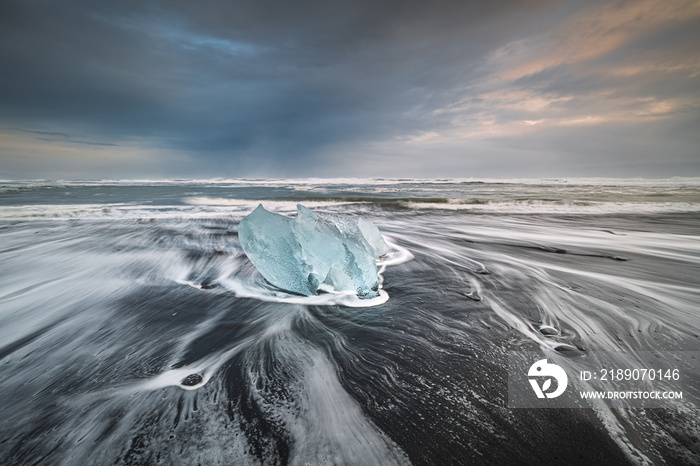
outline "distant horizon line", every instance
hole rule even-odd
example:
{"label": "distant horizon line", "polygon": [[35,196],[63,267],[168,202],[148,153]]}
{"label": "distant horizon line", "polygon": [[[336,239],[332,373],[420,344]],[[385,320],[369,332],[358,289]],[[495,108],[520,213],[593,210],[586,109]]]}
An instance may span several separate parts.
{"label": "distant horizon line", "polygon": [[542,177],[457,177],[453,178],[443,177],[424,178],[398,177],[316,177],[244,177],[238,178],[222,177],[182,178],[178,177],[164,178],[79,178],[72,179],[60,178],[51,179],[46,178],[0,179],[0,183],[39,183],[80,185],[85,184],[162,184],[204,184],[219,183],[242,184],[268,184],[282,182],[293,184],[371,184],[389,183],[394,184],[411,182],[440,184],[463,183],[529,183],[536,182],[540,183],[567,184],[615,182],[688,182],[700,184],[700,176],[642,177],[578,177],[574,176]]}

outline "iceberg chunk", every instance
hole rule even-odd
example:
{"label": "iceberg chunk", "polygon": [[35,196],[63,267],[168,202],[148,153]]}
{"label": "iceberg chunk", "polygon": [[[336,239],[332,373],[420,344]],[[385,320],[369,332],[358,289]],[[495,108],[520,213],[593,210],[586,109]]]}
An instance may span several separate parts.
{"label": "iceberg chunk", "polygon": [[359,219],[358,226],[364,237],[372,248],[375,256],[377,259],[386,254],[391,250],[384,240],[378,228],[371,222],[363,219]]}
{"label": "iceberg chunk", "polygon": [[318,294],[318,290],[353,291],[361,298],[373,298],[378,296],[379,283],[376,264],[376,259],[390,251],[377,227],[367,220],[356,221],[340,215],[315,213],[301,204],[297,205],[298,214],[295,219],[269,212],[261,204],[239,223],[239,236],[243,249],[250,260],[267,281],[284,290],[308,296]]}

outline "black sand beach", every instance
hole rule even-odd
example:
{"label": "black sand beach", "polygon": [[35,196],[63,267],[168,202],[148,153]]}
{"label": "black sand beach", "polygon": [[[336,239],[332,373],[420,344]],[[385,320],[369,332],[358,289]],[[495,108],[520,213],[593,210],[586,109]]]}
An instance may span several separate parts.
{"label": "black sand beach", "polygon": [[[321,187],[322,194],[294,191],[310,208],[373,220],[401,258],[383,270],[383,289],[390,299],[373,307],[328,296],[306,298],[285,293],[267,284],[244,255],[237,237],[237,224],[258,200],[281,212],[292,212],[295,202],[269,188],[266,201],[258,188],[230,188],[228,198],[206,186],[171,186],[168,196],[152,197],[147,187],[100,188],[114,198],[100,206],[94,203],[95,187],[39,187],[2,193],[0,311],[1,464],[695,464],[700,455],[697,403],[700,387],[694,384],[666,409],[546,409],[508,408],[508,353],[514,351],[554,351],[557,364],[575,369],[579,360],[561,347],[572,349],[586,357],[601,351],[616,351],[633,361],[635,351],[700,351],[700,246],[699,213],[646,202],[639,213],[600,201],[599,214],[571,203],[510,202],[533,212],[481,202],[492,210],[458,209],[453,201],[415,208],[420,199],[400,202],[319,201],[315,198],[342,198],[337,188]],[[49,200],[63,190],[84,201],[58,205]],[[377,197],[375,187],[344,185],[342,191]],[[556,334],[541,333],[543,325],[556,329]],[[193,205],[191,197],[211,199]],[[427,187],[413,181],[415,191]]]}

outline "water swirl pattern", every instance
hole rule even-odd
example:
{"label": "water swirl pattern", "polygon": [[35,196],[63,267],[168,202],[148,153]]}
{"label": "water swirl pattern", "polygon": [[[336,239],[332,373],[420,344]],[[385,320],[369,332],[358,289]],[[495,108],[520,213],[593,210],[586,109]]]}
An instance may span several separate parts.
{"label": "water swirl pattern", "polygon": [[[456,181],[366,180],[248,182],[219,180],[214,182],[72,183],[5,183],[0,194],[0,436],[0,464],[382,464],[651,464],[694,464],[700,454],[697,385],[670,410],[636,409],[611,411],[599,407],[571,410],[507,409],[506,352],[513,350],[554,350],[561,357],[550,362],[577,367],[571,352],[618,351],[624,363],[635,350],[699,351],[700,333],[700,184],[695,180],[625,183],[543,181],[539,184]],[[355,292],[302,296],[271,286],[245,256],[239,237],[240,221],[262,201],[272,211],[290,216],[299,201],[318,212],[371,220],[385,236],[390,251],[377,262],[380,290],[392,298],[360,299]]]}

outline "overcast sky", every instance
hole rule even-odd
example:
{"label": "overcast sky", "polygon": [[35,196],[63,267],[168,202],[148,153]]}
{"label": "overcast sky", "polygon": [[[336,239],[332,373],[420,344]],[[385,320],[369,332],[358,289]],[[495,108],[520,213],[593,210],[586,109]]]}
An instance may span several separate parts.
{"label": "overcast sky", "polygon": [[700,176],[700,0],[569,1],[539,0],[486,1],[357,1],[175,0],[63,1],[0,0],[0,178],[98,178],[371,176],[400,177]]}

